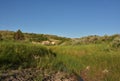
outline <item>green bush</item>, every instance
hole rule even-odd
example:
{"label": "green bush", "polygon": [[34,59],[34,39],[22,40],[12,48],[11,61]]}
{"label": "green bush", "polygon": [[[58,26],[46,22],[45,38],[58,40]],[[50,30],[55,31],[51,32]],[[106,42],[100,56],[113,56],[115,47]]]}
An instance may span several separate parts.
{"label": "green bush", "polygon": [[25,40],[24,35],[21,30],[19,30],[15,33],[14,34],[14,40],[24,40],[24,38]]}
{"label": "green bush", "polygon": [[115,48],[119,48],[120,46],[120,38],[116,38],[112,41],[111,46]]}

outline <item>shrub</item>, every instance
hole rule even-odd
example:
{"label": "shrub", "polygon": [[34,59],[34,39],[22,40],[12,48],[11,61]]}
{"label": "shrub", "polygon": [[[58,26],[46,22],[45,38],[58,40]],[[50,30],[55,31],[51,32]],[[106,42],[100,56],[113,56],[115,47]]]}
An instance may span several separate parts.
{"label": "shrub", "polygon": [[115,38],[111,44],[111,46],[116,48],[120,47],[120,38],[118,37],[116,38]]}
{"label": "shrub", "polygon": [[14,39],[17,40],[24,40],[24,36],[21,30],[19,30],[15,33],[14,34]]}

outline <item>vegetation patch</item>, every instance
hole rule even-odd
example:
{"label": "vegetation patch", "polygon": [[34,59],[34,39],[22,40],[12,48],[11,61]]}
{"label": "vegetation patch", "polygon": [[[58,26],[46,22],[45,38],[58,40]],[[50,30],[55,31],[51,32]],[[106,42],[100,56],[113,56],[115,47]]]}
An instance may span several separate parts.
{"label": "vegetation patch", "polygon": [[[35,70],[33,71],[38,71],[38,75],[33,76],[32,77],[32,79],[28,79],[33,81],[33,77],[35,81],[43,81],[41,80],[47,81],[51,80],[55,81],[62,81],[67,80],[69,81],[71,76],[72,77],[77,77],[72,81],[80,81],[78,80],[85,81],[120,81],[119,74],[120,76],[120,35],[116,34],[111,36],[104,35],[106,36],[100,36],[94,35],[96,36],[90,36],[79,38],[68,38],[60,37],[52,35],[37,34],[29,33],[23,33],[19,30],[15,33],[16,32],[4,31],[0,31],[0,79],[3,80],[3,81],[11,77],[7,77],[6,79],[3,79],[5,75],[9,76],[9,72],[11,72],[15,75],[17,73],[13,71],[18,71],[17,74],[20,74],[20,77],[21,77],[21,71],[23,71],[22,75],[24,75],[24,70],[26,76],[27,72],[30,77],[29,73],[31,74],[31,71],[30,72],[27,70],[35,68]],[[41,45],[41,41],[43,43],[49,42],[54,44],[50,45],[46,44]],[[35,75],[34,74],[34,72],[32,72],[33,74],[31,75]],[[23,79],[27,79],[29,78],[25,78]],[[18,77],[19,77],[19,76],[15,76]],[[68,78],[69,78],[69,79],[65,79]]]}
{"label": "vegetation patch", "polygon": [[36,64],[38,64],[38,61],[36,60],[41,59],[41,63],[43,62],[44,64],[44,60],[47,58],[51,58],[47,60],[49,60],[56,55],[50,50],[44,47],[39,45],[35,45],[22,43],[18,42],[20,43],[16,42],[17,43],[10,42],[6,43],[8,42],[0,42],[0,68],[14,68],[12,69],[19,68],[34,67],[41,66]]}

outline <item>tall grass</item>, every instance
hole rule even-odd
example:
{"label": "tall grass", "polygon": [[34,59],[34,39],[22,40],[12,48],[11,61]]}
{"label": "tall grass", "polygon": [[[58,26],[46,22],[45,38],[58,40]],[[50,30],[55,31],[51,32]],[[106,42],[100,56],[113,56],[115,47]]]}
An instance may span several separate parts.
{"label": "tall grass", "polygon": [[65,66],[65,67],[69,69],[69,71],[73,71],[83,77],[85,81],[120,81],[119,74],[120,76],[120,50],[119,48],[115,49],[110,47],[109,45],[105,44],[90,44],[88,45],[69,46],[56,46],[50,47],[53,51],[57,53],[57,59],[60,63],[60,60]]}
{"label": "tall grass", "polygon": [[11,42],[0,42],[0,68],[6,69],[13,68],[11,69],[16,69],[21,67],[24,68],[31,67],[35,67],[42,66],[41,64],[40,66],[40,62],[38,66],[38,62],[37,60],[39,59],[43,59],[41,62],[41,63],[46,64],[44,60],[46,60],[47,56],[49,58],[50,56],[50,58],[54,56],[54,53],[50,50],[45,47],[39,45],[25,44],[27,43],[13,42],[15,43]]}
{"label": "tall grass", "polygon": [[67,46],[50,46],[46,47],[38,45],[28,44],[30,43],[16,42],[0,42],[0,69],[13,69],[33,67],[43,68],[55,70],[59,70],[68,72],[72,72],[76,73],[82,77],[85,81],[120,81],[120,48],[113,48],[106,44],[95,44],[83,45],[79,45],[71,46],[73,45]]}

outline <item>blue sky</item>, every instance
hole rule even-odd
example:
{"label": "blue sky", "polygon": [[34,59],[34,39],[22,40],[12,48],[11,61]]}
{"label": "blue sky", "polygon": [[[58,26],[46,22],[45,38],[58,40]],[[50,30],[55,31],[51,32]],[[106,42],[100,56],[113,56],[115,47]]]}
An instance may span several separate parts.
{"label": "blue sky", "polygon": [[91,35],[103,35],[107,34],[109,35],[113,34],[120,33],[120,0],[0,0],[0,30],[10,30],[15,31],[19,29],[20,29],[24,32],[39,33],[48,34],[52,34],[60,36],[69,37],[79,37]]}

